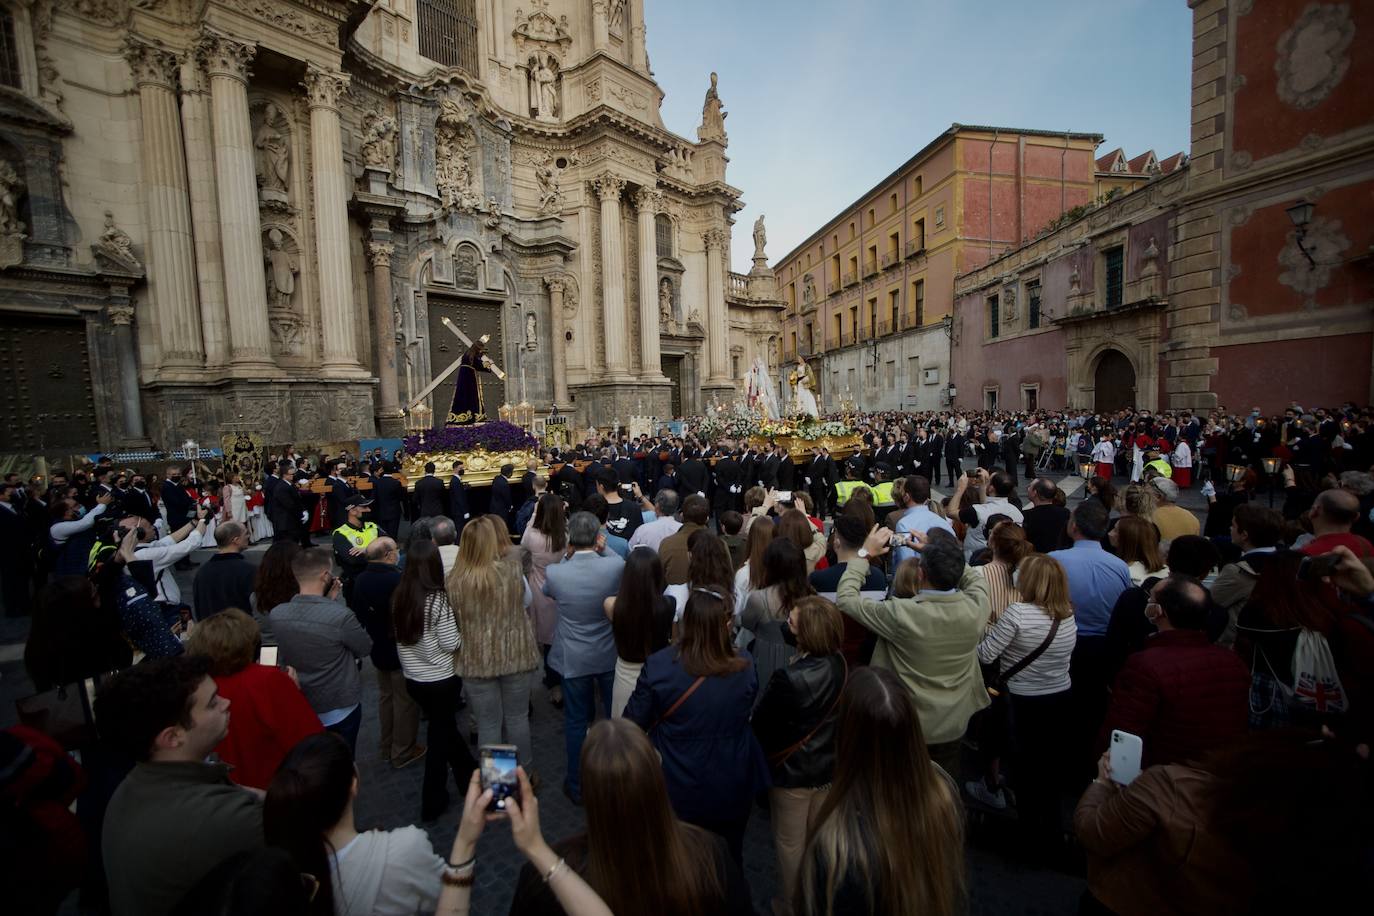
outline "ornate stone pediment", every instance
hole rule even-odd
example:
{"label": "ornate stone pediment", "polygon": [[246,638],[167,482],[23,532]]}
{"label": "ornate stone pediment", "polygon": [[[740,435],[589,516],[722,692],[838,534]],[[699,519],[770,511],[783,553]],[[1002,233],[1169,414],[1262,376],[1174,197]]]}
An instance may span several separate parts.
{"label": "ornate stone pediment", "polygon": [[293,8],[291,4],[280,0],[215,0],[218,4],[236,10],[273,27],[332,47],[337,46],[339,39],[339,24],[309,14]]}
{"label": "ornate stone pediment", "polygon": [[512,33],[515,40],[517,52],[521,54],[525,52],[527,45],[536,45],[554,52],[561,59],[572,42],[567,15],[560,16],[557,20],[548,11],[548,0],[533,0],[533,10],[527,17],[520,8],[516,12],[516,25]]}

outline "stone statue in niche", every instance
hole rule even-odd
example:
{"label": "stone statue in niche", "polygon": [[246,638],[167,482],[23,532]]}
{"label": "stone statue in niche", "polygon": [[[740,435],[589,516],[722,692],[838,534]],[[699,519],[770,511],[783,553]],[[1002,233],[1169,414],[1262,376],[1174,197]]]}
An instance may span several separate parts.
{"label": "stone statue in niche", "polygon": [[256,151],[257,178],[262,202],[284,203],[288,202],[289,160],[289,121],[276,103],[268,102],[264,107],[259,125],[254,135],[254,147]]}
{"label": "stone statue in niche", "polygon": [[810,274],[806,274],[803,279],[803,292],[802,297],[804,303],[810,303],[814,301],[816,297],[816,291],[814,277]]}
{"label": "stone statue in niche", "polygon": [[299,268],[295,259],[286,248],[286,240],[280,229],[274,227],[268,231],[264,260],[269,321],[278,355],[290,356],[299,355],[302,341],[303,321],[294,306]]}
{"label": "stone statue in niche", "polygon": [[22,197],[24,185],[20,175],[11,163],[5,160],[0,160],[0,267],[9,267],[23,262],[23,242],[26,237],[26,226],[20,218],[20,209],[19,204]]}
{"label": "stone statue in niche", "polygon": [[528,351],[533,351],[537,349],[538,340],[537,335],[537,317],[535,312],[531,311],[526,313],[525,320],[525,346]]}
{"label": "stone statue in niche", "polygon": [[436,177],[435,182],[443,208],[473,212],[482,202],[476,186],[473,158],[476,142],[466,117],[459,105],[450,98],[442,101],[441,113],[436,123],[435,140]]}
{"label": "stone statue in niche", "polygon": [[142,265],[132,250],[132,241],[129,235],[116,225],[112,211],[106,209],[104,224],[105,228],[97,242],[92,245],[92,252],[95,257],[119,269],[133,273],[142,272]]}
{"label": "stone statue in niche", "polygon": [[620,35],[623,29],[625,16],[625,0],[609,0],[608,5],[608,30],[614,34]]}
{"label": "stone statue in niche", "polygon": [[665,277],[660,280],[658,293],[660,321],[664,323],[669,323],[673,321],[672,282],[669,278]]}
{"label": "stone statue in niche", "polygon": [[753,238],[755,246],[754,259],[766,259],[765,250],[767,240],[767,236],[764,221],[764,215],[760,214],[753,226]]}
{"label": "stone statue in niche", "polygon": [[476,255],[467,246],[458,249],[454,259],[455,275],[455,283],[459,288],[468,289],[479,289],[478,278],[478,264]]}
{"label": "stone statue in niche", "polygon": [[362,124],[362,137],[360,151],[364,166],[391,171],[395,157],[396,122],[391,117],[373,112],[366,116]]}
{"label": "stone statue in niche", "polygon": [[528,60],[528,68],[530,83],[530,114],[538,120],[547,121],[556,121],[561,113],[558,97],[558,62],[552,54],[546,51],[538,51]]}
{"label": "stone statue in niche", "polygon": [[706,94],[703,107],[702,122],[698,129],[699,140],[716,139],[724,139],[725,135],[724,121],[728,114],[723,109],[718,92],[718,74],[713,71],[710,75],[710,86]]}
{"label": "stone statue in niche", "polygon": [[538,212],[541,216],[555,214],[561,209],[562,197],[559,185],[559,174],[555,166],[552,152],[547,152],[543,161],[535,167],[535,172],[539,194],[539,205]]}

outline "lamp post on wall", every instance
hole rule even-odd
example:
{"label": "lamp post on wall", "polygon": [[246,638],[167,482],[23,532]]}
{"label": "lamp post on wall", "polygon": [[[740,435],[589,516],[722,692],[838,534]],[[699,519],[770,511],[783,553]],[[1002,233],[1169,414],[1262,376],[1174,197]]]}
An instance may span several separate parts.
{"label": "lamp post on wall", "polygon": [[1307,228],[1310,224],[1315,207],[1313,203],[1301,199],[1285,210],[1295,228],[1295,242],[1297,246],[1307,259],[1310,266],[1316,267],[1316,263],[1311,253],[1304,244]]}
{"label": "lamp post on wall", "polygon": [[1277,457],[1271,457],[1262,458],[1262,464],[1267,480],[1267,488],[1269,492],[1269,507],[1273,508],[1273,499],[1274,493],[1273,488],[1274,482],[1274,478],[1280,468],[1281,460]]}

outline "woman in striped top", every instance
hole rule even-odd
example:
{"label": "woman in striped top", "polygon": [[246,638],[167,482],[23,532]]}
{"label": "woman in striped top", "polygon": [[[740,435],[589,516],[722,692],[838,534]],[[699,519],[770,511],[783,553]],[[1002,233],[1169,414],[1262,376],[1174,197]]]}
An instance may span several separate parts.
{"label": "woman in striped top", "polygon": [[432,540],[414,542],[392,600],[392,619],[407,691],[425,713],[428,720],[428,745],[422,789],[422,820],[432,820],[443,814],[449,805],[445,768],[451,766],[457,786],[466,786],[477,763],[459,732],[456,717],[461,706],[462,681],[455,672],[454,657],[462,642],[456,617],[445,590],[442,561]]}
{"label": "woman in striped top", "polygon": [[1070,698],[1069,664],[1077,638],[1066,574],[1058,562],[1043,554],[1032,554],[1019,563],[1016,583],[1022,599],[1009,605],[976,649],[980,662],[999,660],[1004,671],[1049,642],[1044,651],[1008,680],[1018,802],[1019,820],[1034,843],[1054,844],[1063,840],[1059,820],[1059,789],[1064,774],[1073,708]]}
{"label": "woman in striped top", "polygon": [[[992,559],[984,565],[976,567],[988,582],[990,613],[985,626],[989,633],[1008,606],[1021,600],[1021,596],[1014,583],[1014,574],[1020,562],[1035,551],[1021,526],[1004,519],[992,529],[987,540]],[[983,763],[983,782],[968,782],[970,794],[987,806],[1000,810],[1007,804],[1000,788],[1001,781],[1000,764],[1008,739],[1006,695],[993,695],[991,705],[976,716],[974,728],[977,735],[979,755]],[[995,662],[982,664],[984,680],[989,684],[996,680],[998,669]]]}

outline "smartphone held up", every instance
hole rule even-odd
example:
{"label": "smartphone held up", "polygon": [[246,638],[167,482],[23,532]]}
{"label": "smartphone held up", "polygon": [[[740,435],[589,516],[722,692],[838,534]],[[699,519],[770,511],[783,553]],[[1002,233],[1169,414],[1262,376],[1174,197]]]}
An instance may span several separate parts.
{"label": "smartphone held up", "polygon": [[518,803],[520,795],[517,771],[517,748],[513,745],[483,745],[480,749],[479,754],[481,787],[492,791],[492,798],[487,810],[494,812],[503,812],[507,810],[507,799],[514,798]]}

